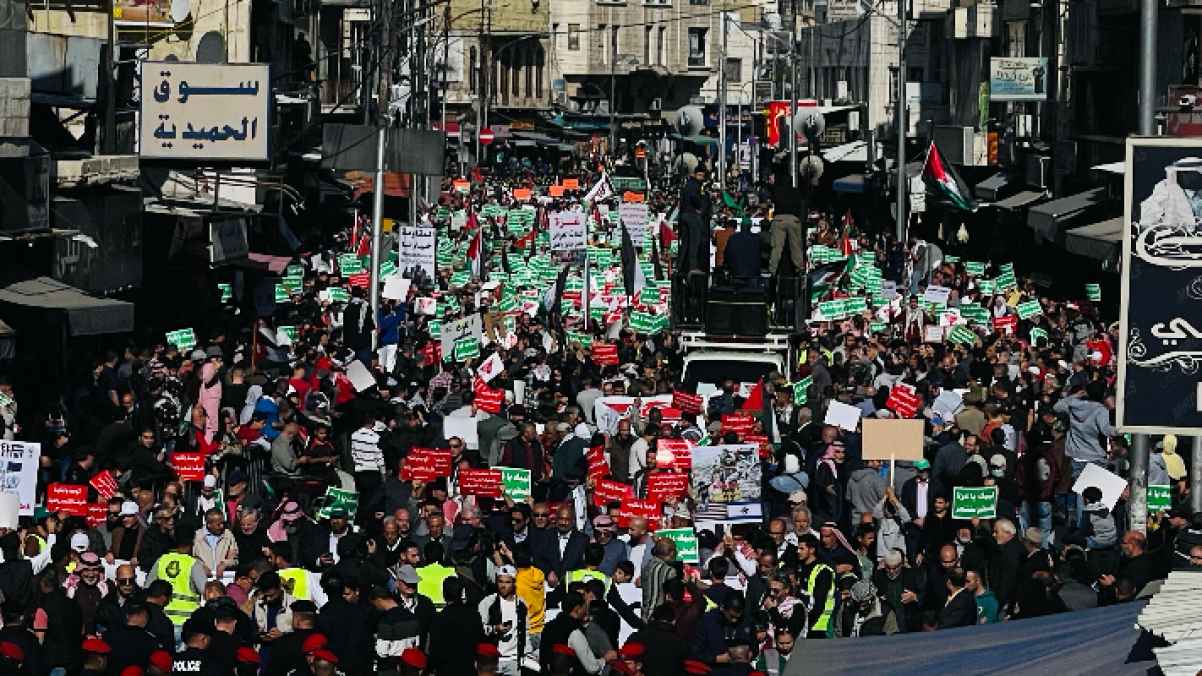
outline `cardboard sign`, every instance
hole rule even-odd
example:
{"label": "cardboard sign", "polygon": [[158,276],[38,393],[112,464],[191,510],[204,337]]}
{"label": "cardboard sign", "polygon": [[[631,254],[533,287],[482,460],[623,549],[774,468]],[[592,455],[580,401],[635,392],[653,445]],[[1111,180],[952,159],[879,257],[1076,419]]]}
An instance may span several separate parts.
{"label": "cardboard sign", "polygon": [[88,511],[86,518],[87,523],[89,527],[98,527],[106,522],[107,514],[107,503],[102,502],[100,503],[91,503],[87,505]]}
{"label": "cardboard sign", "polygon": [[646,518],[649,530],[654,530],[662,514],[662,507],[661,503],[647,499],[628,499],[623,501],[619,510],[617,520],[618,526],[622,528],[628,528],[632,518]]}
{"label": "cardboard sign", "polygon": [[672,457],[672,468],[688,471],[692,466],[692,448],[688,441],[681,439],[672,439],[662,438],[656,441],[657,452],[666,451],[670,453]]}
{"label": "cardboard sign", "polygon": [[562,180],[562,185],[565,190],[579,190],[579,180],[576,178],[566,178]]}
{"label": "cardboard sign", "polygon": [[684,563],[699,564],[699,542],[694,528],[683,528],[679,529],[665,529],[657,532],[657,537],[663,537],[672,540],[676,546],[676,559]]}
{"label": "cardboard sign", "polygon": [[1087,487],[1098,487],[1102,493],[1102,500],[1108,509],[1112,510],[1127,486],[1127,480],[1093,463],[1087,463],[1072,488],[1073,492],[1080,496]]}
{"label": "cardboard sign", "polygon": [[523,501],[532,494],[532,473],[530,469],[503,467],[493,468],[500,471],[502,475],[502,488],[504,495],[515,501]]}
{"label": "cardboard sign", "polygon": [[607,504],[613,502],[624,502],[634,498],[633,486],[611,479],[601,479],[595,482],[594,489],[594,502],[596,506],[603,507]]}
{"label": "cardboard sign", "polygon": [[477,380],[474,389],[474,397],[473,402],[477,409],[495,415],[500,413],[502,404],[504,400],[504,390],[492,387],[482,381]]}
{"label": "cardboard sign", "polygon": [[89,481],[89,485],[93,487],[102,499],[107,500],[114,496],[118,490],[118,485],[116,480],[111,471],[104,470],[93,476]]}
{"label": "cardboard sign", "polygon": [[463,469],[458,473],[458,484],[462,495],[472,495],[498,498],[502,496],[503,488],[503,475],[500,470],[490,469]]}
{"label": "cardboard sign", "polygon": [[175,452],[170,455],[172,465],[177,475],[181,481],[203,481],[205,474],[205,457],[203,453],[183,452]]}
{"label": "cardboard sign", "polygon": [[863,421],[863,459],[887,460],[891,458],[902,460],[918,460],[923,458],[923,436],[924,422],[920,419],[888,419],[866,418]]}
{"label": "cardboard sign", "polygon": [[190,350],[197,344],[196,337],[193,328],[187,328],[165,333],[166,342],[181,351]]}
{"label": "cardboard sign", "polygon": [[1012,335],[1017,332],[1018,324],[1018,318],[1013,315],[1006,315],[993,319],[993,326],[995,330]]}
{"label": "cardboard sign", "polygon": [[831,401],[828,406],[824,423],[827,425],[832,425],[844,430],[854,432],[859,424],[862,412],[859,408],[836,401]]}
{"label": "cardboard sign", "polygon": [[347,284],[352,287],[369,288],[371,283],[370,273],[363,272],[347,276]]}
{"label": "cardboard sign", "polygon": [[902,418],[913,418],[921,406],[921,400],[913,386],[899,382],[894,385],[886,402],[886,407]]}
{"label": "cardboard sign", "polygon": [[978,488],[954,487],[952,518],[957,519],[992,519],[996,517],[996,508],[998,492],[997,486],[988,486]]}
{"label": "cardboard sign", "polygon": [[452,456],[450,450],[438,450],[430,448],[413,448],[405,459],[400,472],[400,479],[428,482],[441,477],[449,477],[451,473],[451,466]]}
{"label": "cardboard sign", "polygon": [[679,473],[660,473],[651,474],[647,479],[647,500],[657,502],[662,502],[670,498],[684,497],[688,495],[690,482],[687,474]]}
{"label": "cardboard sign", "polygon": [[88,511],[88,486],[78,484],[52,483],[47,486],[46,499],[46,509],[50,512],[61,512],[73,516],[87,517]]}
{"label": "cardboard sign", "polygon": [[701,414],[702,400],[701,396],[678,391],[673,391],[672,407],[679,409],[685,414],[692,415],[697,415]]}

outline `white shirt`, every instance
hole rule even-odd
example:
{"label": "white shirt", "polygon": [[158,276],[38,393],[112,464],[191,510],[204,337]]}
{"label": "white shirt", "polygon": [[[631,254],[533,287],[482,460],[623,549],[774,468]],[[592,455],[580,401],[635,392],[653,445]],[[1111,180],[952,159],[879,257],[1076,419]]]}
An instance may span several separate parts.
{"label": "white shirt", "polygon": [[916,514],[916,518],[925,518],[928,510],[928,499],[929,481],[916,480],[916,503],[915,508]]}
{"label": "white shirt", "polygon": [[[501,661],[518,660],[518,634],[517,599],[516,595],[508,601],[495,594],[490,594],[480,601],[478,609],[486,635],[493,636],[495,632],[490,624],[489,611],[495,601],[499,601],[501,614],[500,623],[510,622],[510,630],[506,633],[499,636],[498,648]],[[526,646],[529,647],[529,639]]]}
{"label": "white shirt", "polygon": [[561,559],[564,554],[570,538],[571,533],[566,534],[558,534],[558,543]]}

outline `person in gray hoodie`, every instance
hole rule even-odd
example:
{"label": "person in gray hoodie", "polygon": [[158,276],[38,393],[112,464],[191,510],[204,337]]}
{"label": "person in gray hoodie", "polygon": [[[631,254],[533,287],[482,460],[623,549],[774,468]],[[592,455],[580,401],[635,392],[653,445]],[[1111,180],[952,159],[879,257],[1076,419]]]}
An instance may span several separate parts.
{"label": "person in gray hoodie", "polygon": [[1093,485],[1083,490],[1084,505],[1083,510],[1085,517],[1078,527],[1065,534],[1063,540],[1065,544],[1082,546],[1092,550],[1113,548],[1118,540],[1117,524],[1113,515],[1102,500],[1102,491]]}
{"label": "person in gray hoodie", "polygon": [[851,525],[854,527],[862,523],[862,514],[871,514],[884,495],[887,481],[880,474],[881,461],[869,460],[864,462],[864,467],[851,473],[848,479],[846,494],[851,507]]}
{"label": "person in gray hoodie", "polygon": [[1065,446],[1066,454],[1072,459],[1074,479],[1078,476],[1086,463],[1103,464],[1107,461],[1107,450],[1102,439],[1119,435],[1117,429],[1110,424],[1110,408],[1101,402],[1104,396],[1104,385],[1096,382],[1090,384],[1085,388],[1076,388],[1073,393],[1057,402],[1053,408],[1056,413],[1068,416],[1069,428]]}

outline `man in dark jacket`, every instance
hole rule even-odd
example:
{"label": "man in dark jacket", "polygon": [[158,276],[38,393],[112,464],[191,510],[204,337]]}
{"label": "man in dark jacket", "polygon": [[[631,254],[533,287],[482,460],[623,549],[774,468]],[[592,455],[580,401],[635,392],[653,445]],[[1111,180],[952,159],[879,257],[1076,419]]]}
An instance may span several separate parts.
{"label": "man in dark jacket", "polygon": [[371,627],[368,620],[370,609],[361,599],[359,581],[330,577],[321,582],[329,600],[321,609],[317,621],[317,629],[328,638],[330,650],[341,657],[341,669],[350,675],[368,672],[373,651]]}
{"label": "man in dark jacket", "polygon": [[533,562],[550,578],[553,574],[558,581],[564,581],[567,571],[581,567],[588,538],[575,528],[575,517],[573,509],[570,505],[560,506],[556,513],[555,529],[542,534],[532,545]]}
{"label": "man in dark jacket", "polygon": [[19,535],[15,532],[10,532],[0,539],[0,551],[3,555],[3,563],[0,563],[0,593],[4,608],[20,612],[26,609],[32,597],[34,586],[34,572],[32,562],[21,556],[20,546],[21,542]]}
{"label": "man in dark jacket", "polygon": [[644,646],[643,661],[644,673],[668,676],[679,676],[684,673],[683,663],[690,655],[688,643],[675,639],[674,616],[672,608],[666,605],[660,605],[652,614],[647,626],[630,637],[626,645],[635,644]]}
{"label": "man in dark jacket", "polygon": [[431,629],[430,652],[430,668],[438,674],[472,674],[475,670],[475,651],[478,644],[486,641],[481,619],[477,610],[466,603],[462,581],[456,577],[450,577],[443,582],[443,591],[447,606],[435,616]]}
{"label": "man in dark jacket", "polygon": [[939,614],[938,629],[944,629],[975,625],[977,621],[977,611],[975,599],[972,593],[965,590],[965,574],[963,570],[957,567],[946,572],[945,581],[948,599]]}
{"label": "man in dark jacket", "polygon": [[706,175],[706,170],[703,165],[699,165],[686,181],[682,189],[679,207],[679,224],[678,229],[681,239],[678,268],[682,274],[708,271],[709,220],[712,206],[709,199],[705,194],[703,186]]}
{"label": "man in dark jacket", "polygon": [[728,668],[731,662],[728,650],[732,640],[739,638],[746,639],[750,638],[750,630],[745,621],[745,601],[741,594],[735,593],[727,596],[719,607],[706,612],[698,625],[694,639],[692,653],[708,663],[715,664],[715,669],[710,673],[717,674],[735,673]]}
{"label": "man in dark jacket", "polygon": [[145,665],[149,659],[150,654],[159,648],[158,643],[154,636],[147,631],[146,626],[149,621],[149,613],[145,605],[132,603],[123,607],[126,618],[126,625],[110,628],[103,636],[112,649],[109,660],[110,669],[115,673],[120,673],[127,665]]}
{"label": "man in dark jacket", "polygon": [[1000,606],[1005,609],[1009,609],[1015,601],[1017,591],[1018,573],[1025,555],[1024,548],[1018,538],[1016,526],[1007,519],[1000,519],[994,523],[992,540],[982,540],[990,547],[989,556],[989,576]]}
{"label": "man in dark jacket", "polygon": [[737,283],[745,284],[759,280],[761,272],[761,238],[752,233],[752,224],[750,219],[744,218],[740,226],[740,230],[730,238],[726,246],[724,262],[731,275]]}

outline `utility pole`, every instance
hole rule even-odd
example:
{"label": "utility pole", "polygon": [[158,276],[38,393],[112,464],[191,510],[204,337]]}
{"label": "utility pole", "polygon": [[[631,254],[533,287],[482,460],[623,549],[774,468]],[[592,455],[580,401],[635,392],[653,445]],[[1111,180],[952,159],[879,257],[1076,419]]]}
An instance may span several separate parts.
{"label": "utility pole", "polygon": [[1192,513],[1202,512],[1202,436],[1192,436],[1191,460],[1189,477],[1190,481],[1190,509]]}
{"label": "utility pole", "polygon": [[616,159],[617,154],[616,141],[616,68],[618,41],[618,27],[613,25],[610,29],[610,46],[609,50],[610,72],[610,98],[609,102],[610,114],[609,152],[611,159]]}
{"label": "utility pole", "polygon": [[898,137],[897,142],[897,192],[896,215],[896,238],[904,244],[908,225],[907,211],[906,140],[907,117],[905,48],[906,34],[906,0],[897,0],[899,21],[898,30],[898,55],[899,61],[897,75],[897,100],[895,111]]}
{"label": "utility pole", "polygon": [[726,59],[728,44],[728,16],[723,10],[720,14],[721,20],[721,35],[719,65],[719,148],[718,166],[719,178],[718,184],[720,192],[724,192],[727,172],[727,92]]}
{"label": "utility pole", "polygon": [[1138,131],[1140,135],[1151,136],[1156,134],[1154,115],[1156,95],[1155,91],[1157,62],[1157,38],[1158,6],[1156,0],[1140,0],[1140,37],[1139,72],[1139,120]]}
{"label": "utility pole", "polygon": [[1129,483],[1130,493],[1128,505],[1129,509],[1129,529],[1135,531],[1146,532],[1147,520],[1147,475],[1149,455],[1149,436],[1145,434],[1135,434],[1131,450]]}
{"label": "utility pole", "polygon": [[[372,241],[370,268],[370,310],[373,323],[378,322],[380,291],[380,262],[385,176],[384,170],[386,141],[388,127],[381,124],[377,129],[377,146],[376,167],[373,186]],[[379,331],[373,331],[371,344],[373,351],[378,347]],[[414,199],[414,192],[412,184],[410,190],[410,204]]]}
{"label": "utility pole", "polygon": [[791,22],[789,55],[790,67],[790,115],[787,123],[790,164],[790,170],[793,188],[799,188],[798,165],[796,141],[796,131],[794,127],[798,112],[797,99],[797,58],[799,37],[798,33],[797,10],[797,0],[791,0]]}

